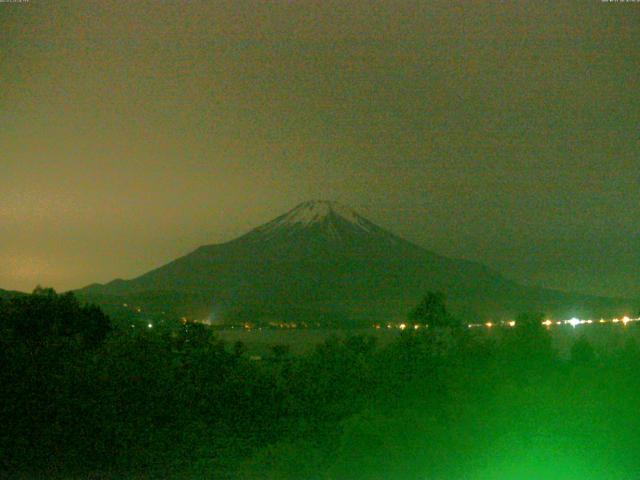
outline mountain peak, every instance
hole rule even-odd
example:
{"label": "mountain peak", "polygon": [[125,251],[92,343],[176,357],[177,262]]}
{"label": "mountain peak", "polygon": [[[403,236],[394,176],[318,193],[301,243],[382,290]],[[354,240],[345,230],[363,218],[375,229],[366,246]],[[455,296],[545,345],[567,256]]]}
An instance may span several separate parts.
{"label": "mountain peak", "polygon": [[302,202],[291,210],[268,223],[261,226],[248,233],[252,239],[255,234],[265,235],[273,235],[279,232],[301,231],[316,226],[321,226],[333,238],[338,240],[341,236],[339,232],[346,228],[363,233],[371,233],[377,229],[374,225],[351,209],[335,201],[319,200]]}
{"label": "mountain peak", "polygon": [[471,312],[479,318],[512,318],[514,312],[536,310],[565,316],[566,310],[561,307],[568,304],[572,315],[576,314],[575,306],[581,305],[585,315],[602,316],[628,308],[628,304],[538,288],[521,286],[504,278],[480,264],[440,256],[400,238],[367,220],[349,208],[333,201],[307,201],[271,221],[229,242],[201,247],[195,251],[134,279],[117,281],[84,289],[80,292],[84,298],[120,308],[124,302],[140,305],[148,312],[174,312],[178,316],[209,317],[231,322],[282,320],[337,325],[351,321],[367,324],[374,322],[401,321],[427,291],[444,291],[461,312]]}
{"label": "mountain peak", "polygon": [[356,212],[349,208],[334,201],[318,200],[312,200],[300,204],[283,216],[281,220],[287,223],[296,223],[304,225],[321,222],[331,215],[335,215],[353,223],[359,224],[362,218]]}

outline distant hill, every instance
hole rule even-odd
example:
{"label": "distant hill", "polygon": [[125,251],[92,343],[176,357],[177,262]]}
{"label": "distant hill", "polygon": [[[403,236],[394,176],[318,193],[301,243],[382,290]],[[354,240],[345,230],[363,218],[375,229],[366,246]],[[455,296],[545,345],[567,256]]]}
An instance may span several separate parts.
{"label": "distant hill", "polygon": [[77,292],[80,297],[104,305],[136,305],[153,312],[164,311],[176,315],[210,319],[215,322],[242,321],[306,321],[327,324],[348,324],[396,321],[405,318],[407,313],[428,289],[444,291],[454,312],[470,319],[493,319],[510,318],[522,311],[536,310],[559,317],[594,316],[630,313],[631,301],[582,295],[520,285],[479,263],[441,256],[403,239],[374,224],[348,208],[333,202],[313,201],[301,204],[283,215],[229,242],[201,247],[185,256],[131,280],[115,280],[104,285],[93,284]]}
{"label": "distant hill", "polygon": [[0,289],[0,298],[6,299],[11,298],[22,295],[24,295],[24,293],[16,291],[11,291]]}

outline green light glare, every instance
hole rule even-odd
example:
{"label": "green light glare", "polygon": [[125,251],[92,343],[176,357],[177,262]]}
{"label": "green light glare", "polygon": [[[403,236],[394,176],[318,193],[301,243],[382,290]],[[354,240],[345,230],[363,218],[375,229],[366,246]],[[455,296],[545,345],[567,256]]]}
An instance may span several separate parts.
{"label": "green light glare", "polygon": [[585,447],[566,441],[559,441],[548,438],[544,439],[544,444],[538,439],[529,439],[532,443],[526,447],[527,439],[523,437],[517,447],[506,445],[502,445],[500,449],[488,451],[482,456],[484,465],[478,465],[474,472],[470,472],[468,480],[610,480],[624,478],[614,464],[608,462],[606,453],[592,446]]}

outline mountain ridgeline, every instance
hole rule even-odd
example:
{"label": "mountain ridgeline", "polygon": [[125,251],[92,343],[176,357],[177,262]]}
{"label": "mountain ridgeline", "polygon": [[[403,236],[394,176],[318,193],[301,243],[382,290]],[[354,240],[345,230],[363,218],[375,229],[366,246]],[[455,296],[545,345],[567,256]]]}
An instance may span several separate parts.
{"label": "mountain ridgeline", "polygon": [[557,317],[618,315],[629,311],[629,301],[566,293],[537,287],[524,286],[509,280],[480,263],[444,257],[403,239],[374,224],[350,209],[333,202],[313,201],[301,204],[289,212],[227,243],[203,246],[176,260],[131,280],[116,280],[104,285],[95,284],[78,291],[78,296],[109,308],[125,304],[139,306],[149,312],[162,312],[220,323],[252,322],[256,323],[289,322],[340,326],[402,321],[426,291],[443,291],[453,312],[464,320],[506,319],[524,311],[541,311]]}

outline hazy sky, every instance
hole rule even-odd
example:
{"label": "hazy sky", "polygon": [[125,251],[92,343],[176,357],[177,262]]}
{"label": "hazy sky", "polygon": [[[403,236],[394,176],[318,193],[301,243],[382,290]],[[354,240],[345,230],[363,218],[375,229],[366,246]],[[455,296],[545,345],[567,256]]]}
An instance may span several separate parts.
{"label": "hazy sky", "polygon": [[140,274],[204,244],[226,241],[310,198],[334,199],[348,205],[380,225],[439,253],[482,261],[512,278],[559,288],[599,293],[640,296],[640,3],[564,2],[347,1],[249,2],[34,1],[0,4],[0,288],[29,290],[39,283],[62,290]]}

